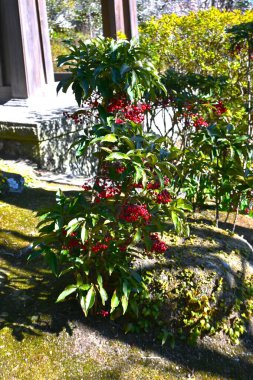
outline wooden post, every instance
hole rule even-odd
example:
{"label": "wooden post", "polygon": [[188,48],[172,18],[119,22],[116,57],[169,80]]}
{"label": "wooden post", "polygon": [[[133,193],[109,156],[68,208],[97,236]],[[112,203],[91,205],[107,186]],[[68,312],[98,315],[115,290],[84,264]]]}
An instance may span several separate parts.
{"label": "wooden post", "polygon": [[137,36],[138,32],[137,17],[137,11],[136,0],[101,0],[102,8],[103,30],[104,36],[107,37],[117,38],[117,32],[121,32],[125,34],[128,39]]}
{"label": "wooden post", "polygon": [[0,100],[4,89],[8,89],[12,98],[28,98],[33,95],[46,84],[53,82],[54,78],[48,29],[45,0],[0,0],[0,59],[1,65],[0,78]]}
{"label": "wooden post", "polygon": [[138,34],[138,30],[137,13],[137,9],[136,0],[127,0],[125,1],[123,0],[124,21],[125,31],[125,33],[128,39],[130,39],[137,36]]}

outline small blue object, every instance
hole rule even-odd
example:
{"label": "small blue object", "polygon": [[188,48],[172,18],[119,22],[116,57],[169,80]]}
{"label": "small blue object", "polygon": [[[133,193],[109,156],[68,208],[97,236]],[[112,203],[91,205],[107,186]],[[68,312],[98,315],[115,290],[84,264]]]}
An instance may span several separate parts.
{"label": "small blue object", "polygon": [[7,179],[8,188],[8,192],[13,193],[22,193],[22,192],[24,189],[24,183],[25,183],[24,179],[21,175],[14,173],[12,173],[2,172],[4,177]]}

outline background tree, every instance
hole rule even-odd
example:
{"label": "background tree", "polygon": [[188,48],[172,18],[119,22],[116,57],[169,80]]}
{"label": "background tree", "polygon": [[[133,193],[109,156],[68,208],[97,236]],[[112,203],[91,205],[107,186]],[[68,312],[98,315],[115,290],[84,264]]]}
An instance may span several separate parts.
{"label": "background tree", "polygon": [[175,13],[179,15],[183,15],[187,14],[192,11],[195,12],[199,10],[204,10],[209,9],[212,7],[219,9],[231,10],[238,9],[245,11],[253,7],[253,0],[174,0],[170,1],[162,0],[137,0],[138,14],[138,18],[140,22],[146,21],[152,17],[160,17],[164,14],[168,14]]}
{"label": "background tree", "polygon": [[73,29],[78,32],[82,32],[85,36],[86,35],[93,37],[96,33],[102,31],[101,6],[101,1],[99,0],[88,1],[76,0],[47,0],[47,7],[49,23],[51,30],[58,31],[65,29]]}

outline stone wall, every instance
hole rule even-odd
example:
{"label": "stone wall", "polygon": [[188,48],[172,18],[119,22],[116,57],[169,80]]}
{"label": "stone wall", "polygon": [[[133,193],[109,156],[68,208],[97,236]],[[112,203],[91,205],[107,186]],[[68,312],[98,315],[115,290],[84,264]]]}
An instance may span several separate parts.
{"label": "stone wall", "polygon": [[94,174],[96,167],[96,161],[92,156],[92,150],[88,151],[87,157],[76,158],[76,151],[75,147],[70,148],[74,141],[77,141],[78,139],[83,133],[84,128],[88,128],[88,124],[80,125],[76,125],[71,121],[61,118],[43,122],[40,124],[38,133],[39,139],[40,163],[41,167],[57,172],[70,174],[90,176]]}
{"label": "stone wall", "polygon": [[0,122],[0,156],[7,159],[22,158],[27,158],[39,163],[39,156],[38,135],[37,124],[33,123],[26,125],[22,123]]}
{"label": "stone wall", "polygon": [[29,159],[37,163],[40,168],[59,173],[90,176],[94,174],[96,166],[96,161],[92,157],[92,151],[88,151],[87,157],[76,158],[75,148],[70,148],[73,142],[77,140],[83,133],[83,129],[88,127],[86,124],[82,125],[76,125],[71,121],[69,121],[62,117],[30,124],[23,124],[7,122],[0,122],[0,157],[8,159]]}

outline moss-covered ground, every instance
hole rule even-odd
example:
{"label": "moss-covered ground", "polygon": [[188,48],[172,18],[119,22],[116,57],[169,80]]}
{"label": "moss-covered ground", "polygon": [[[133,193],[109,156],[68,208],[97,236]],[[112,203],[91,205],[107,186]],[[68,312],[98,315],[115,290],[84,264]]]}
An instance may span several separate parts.
{"label": "moss-covered ground", "polygon": [[[71,301],[55,305],[55,299],[64,286],[49,273],[43,262],[39,260],[28,263],[26,249],[37,236],[36,226],[37,222],[36,211],[52,204],[59,185],[31,181],[21,195],[9,195],[0,201],[0,380],[44,380],[119,379],[135,380],[144,379],[205,379],[216,380],[221,379],[248,380],[253,379],[253,344],[251,335],[246,335],[236,347],[221,335],[212,338],[206,337],[193,347],[179,342],[173,350],[168,344],[162,347],[155,341],[152,333],[138,336],[123,333],[118,323],[103,319],[85,319],[81,312],[77,303]],[[205,253],[210,263],[216,263],[216,258],[223,253],[222,260],[232,255],[234,264],[241,244],[228,234],[205,225],[193,225],[193,238],[186,242],[170,238],[171,251],[175,257],[181,255],[181,259],[191,254],[191,266]],[[242,269],[236,267],[235,271],[245,269],[245,260],[240,260]],[[60,186],[68,191],[69,187]]]}

